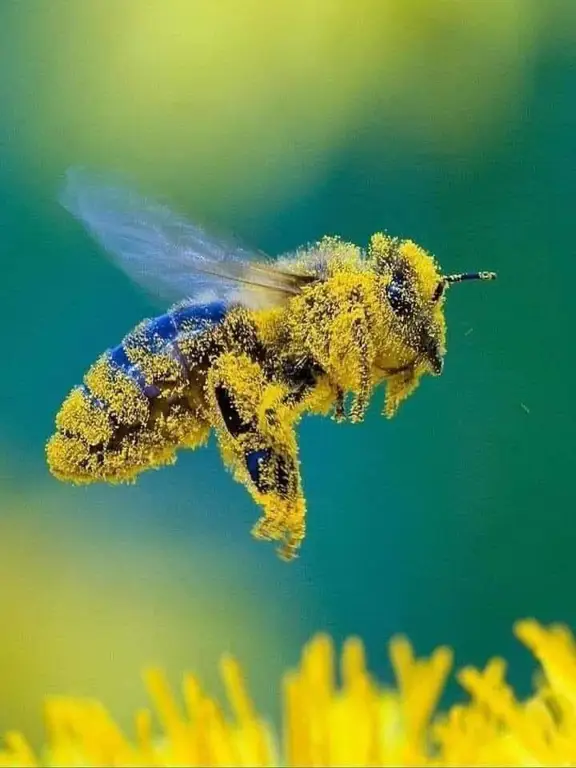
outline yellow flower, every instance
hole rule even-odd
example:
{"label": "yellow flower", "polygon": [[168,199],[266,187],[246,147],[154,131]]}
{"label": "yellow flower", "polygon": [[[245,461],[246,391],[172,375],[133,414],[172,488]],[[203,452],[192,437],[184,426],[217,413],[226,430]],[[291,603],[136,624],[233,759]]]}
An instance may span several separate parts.
{"label": "yellow flower", "polygon": [[519,701],[505,681],[505,661],[494,658],[483,671],[467,668],[460,671],[457,678],[470,697],[467,703],[453,707],[446,713],[436,713],[436,706],[453,663],[450,649],[438,648],[429,659],[416,659],[409,641],[401,637],[391,640],[389,651],[396,678],[395,688],[381,688],[367,671],[362,641],[353,637],[345,643],[340,659],[340,684],[335,680],[334,647],[328,635],[318,635],[304,649],[299,669],[286,674],[283,683],[283,723],[281,743],[277,740],[270,725],[258,716],[247,693],[238,663],[225,656],[220,667],[232,715],[229,719],[216,702],[204,694],[197,680],[191,674],[183,679],[183,706],[178,705],[161,671],[149,669],[144,678],[160,724],[160,734],[153,733],[151,712],[144,710],[136,714],[134,737],[125,736],[100,702],[64,698],[47,700],[45,711],[48,738],[44,753],[36,755],[20,733],[6,733],[4,750],[0,751],[0,766],[353,766],[567,766],[576,765],[576,643],[569,629],[557,625],[546,628],[531,619],[517,623],[515,633],[540,663],[535,692],[527,701]]}

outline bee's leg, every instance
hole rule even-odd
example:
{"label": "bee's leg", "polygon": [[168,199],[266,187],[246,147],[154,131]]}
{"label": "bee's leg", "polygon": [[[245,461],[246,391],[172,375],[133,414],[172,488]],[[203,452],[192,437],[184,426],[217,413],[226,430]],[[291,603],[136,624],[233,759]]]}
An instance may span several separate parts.
{"label": "bee's leg", "polygon": [[340,387],[336,387],[336,399],[334,408],[333,419],[338,423],[342,423],[346,420],[345,405],[345,393]]}
{"label": "bee's leg", "polygon": [[353,392],[355,396],[348,418],[352,422],[359,422],[363,420],[370,398],[372,387],[372,367],[375,355],[370,327],[371,324],[361,295],[352,297],[357,302],[345,311],[336,314],[331,325],[329,345],[329,362],[332,370],[342,377],[338,383],[348,391]]}
{"label": "bee's leg", "polygon": [[243,484],[265,513],[252,532],[256,537],[282,541],[280,555],[286,559],[293,558],[305,534],[305,505],[301,484],[294,427],[295,411],[293,404],[284,401],[289,393],[288,387],[269,381],[261,366],[245,355],[224,354],[217,360],[208,374],[206,392],[224,463],[231,469],[236,479]]}
{"label": "bee's leg", "polygon": [[[305,502],[303,497],[297,457],[292,455],[276,446],[247,452],[244,457],[248,471],[257,491],[256,499],[263,506],[265,514],[255,525],[252,532],[256,538],[267,539],[280,539],[279,555],[286,560],[293,560],[305,534]],[[276,514],[269,514],[270,505],[275,509]]]}
{"label": "bee's leg", "polygon": [[388,377],[386,381],[386,393],[383,414],[388,418],[393,417],[400,405],[417,387],[422,374],[420,370],[409,369],[409,370],[399,372]]}
{"label": "bee's leg", "polygon": [[304,358],[299,360],[285,359],[281,364],[278,373],[280,379],[286,384],[287,392],[282,400],[286,404],[297,406],[307,397],[317,384],[317,380],[324,372],[322,368],[312,360]]}
{"label": "bee's leg", "polygon": [[350,411],[350,421],[354,423],[362,422],[369,403],[371,386],[370,373],[370,351],[367,343],[370,336],[366,324],[366,319],[363,315],[358,317],[353,321],[352,330],[352,334],[354,342],[358,355],[357,366],[358,364],[358,387],[355,398]]}
{"label": "bee's leg", "polygon": [[[311,359],[302,359],[297,361],[288,360],[284,361],[279,373],[288,388],[288,392],[284,398],[283,403],[298,407],[318,386],[319,380],[326,377],[326,373],[320,365]],[[324,414],[332,411],[332,418],[339,423],[345,421],[345,394],[342,388],[333,383],[324,382],[329,388],[330,394],[325,402],[321,402],[319,412]],[[318,403],[309,403],[305,410],[313,410]]]}

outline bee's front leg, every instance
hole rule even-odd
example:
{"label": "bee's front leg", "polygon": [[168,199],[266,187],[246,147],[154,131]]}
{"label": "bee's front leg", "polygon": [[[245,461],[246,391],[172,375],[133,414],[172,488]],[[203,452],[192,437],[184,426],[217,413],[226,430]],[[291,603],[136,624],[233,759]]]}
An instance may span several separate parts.
{"label": "bee's front leg", "polygon": [[342,420],[344,416],[344,391],[354,393],[354,399],[347,417],[353,423],[362,421],[367,409],[372,389],[372,367],[375,357],[369,320],[363,303],[359,300],[345,311],[338,312],[332,320],[326,366],[336,386],[336,420]]}
{"label": "bee's front leg", "polygon": [[302,491],[295,432],[293,426],[296,410],[287,397],[287,388],[269,380],[260,365],[245,355],[224,354],[216,361],[207,377],[206,390],[212,423],[215,429],[224,463],[231,469],[236,479],[243,484],[265,513],[253,529],[255,537],[281,541],[279,553],[284,559],[293,559],[305,535],[305,503]]}
{"label": "bee's front leg", "polygon": [[367,326],[366,319],[363,313],[359,313],[353,321],[351,331],[353,341],[356,354],[357,376],[357,389],[350,413],[350,422],[355,423],[363,421],[369,403],[371,391],[371,378],[370,374],[371,352],[369,344],[370,335]]}

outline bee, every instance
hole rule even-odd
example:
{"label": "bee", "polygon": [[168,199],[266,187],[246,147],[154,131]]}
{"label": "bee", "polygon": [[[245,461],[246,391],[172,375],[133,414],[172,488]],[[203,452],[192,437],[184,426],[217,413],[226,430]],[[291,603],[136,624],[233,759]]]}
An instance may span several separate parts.
{"label": "bee", "polygon": [[443,369],[446,329],[443,307],[448,287],[462,281],[495,279],[492,271],[443,276],[432,256],[414,242],[379,233],[373,235],[366,250],[333,236],[275,259],[214,238],[157,202],[141,198],[123,183],[78,169],[69,169],[61,198],[62,205],[84,225],[115,263],[137,283],[172,305],[164,314],[141,322],[116,346],[103,353],[65,399],[56,418],[56,431],[47,443],[48,468],[60,480],[78,483],[133,481],[142,471],[174,463],[178,449],[197,449],[215,435],[224,464],[247,489],[262,512],[252,531],[255,537],[278,542],[278,552],[286,561],[295,557],[304,538],[306,507],[301,478],[296,428],[304,414],[330,415],[337,421],[361,422],[375,388],[385,386],[383,414],[391,418],[425,375],[439,376]]}

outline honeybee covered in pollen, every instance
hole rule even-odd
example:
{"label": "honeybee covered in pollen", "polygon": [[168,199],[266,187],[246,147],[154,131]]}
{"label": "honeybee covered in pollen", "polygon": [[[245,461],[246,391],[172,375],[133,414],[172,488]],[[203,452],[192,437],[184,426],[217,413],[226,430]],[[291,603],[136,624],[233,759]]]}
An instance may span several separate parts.
{"label": "honeybee covered in pollen", "polygon": [[61,203],[82,222],[110,256],[133,280],[168,301],[178,301],[165,314],[141,322],[117,345],[103,354],[66,398],[56,418],[56,431],[46,446],[50,471],[60,479],[76,483],[132,481],[141,471],[175,462],[177,449],[202,447],[214,431],[224,463],[249,492],[263,513],[252,531],[257,538],[279,541],[280,556],[293,559],[305,535],[305,510],[295,429],[304,413],[331,415],[338,421],[361,422],[375,387],[385,385],[384,414],[391,418],[425,375],[442,373],[446,332],[443,306],[447,289],[452,283],[474,279],[494,279],[495,273],[483,272],[443,276],[432,256],[416,244],[380,233],[373,235],[366,251],[332,236],[276,260],[218,241],[158,203],[142,199],[118,182],[73,168],[68,173]]}

